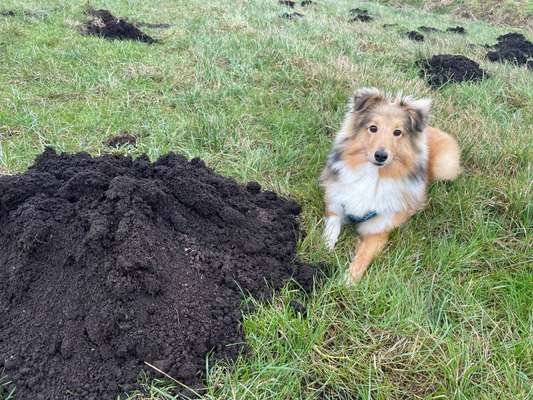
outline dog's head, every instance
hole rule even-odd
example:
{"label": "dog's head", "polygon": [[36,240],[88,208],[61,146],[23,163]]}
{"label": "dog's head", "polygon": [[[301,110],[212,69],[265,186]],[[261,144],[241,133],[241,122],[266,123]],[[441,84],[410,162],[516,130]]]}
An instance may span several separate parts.
{"label": "dog's head", "polygon": [[376,88],[364,88],[356,91],[349,99],[349,111],[342,130],[344,146],[343,159],[350,166],[354,167],[369,162],[377,167],[385,169],[399,169],[410,170],[416,161],[417,157],[422,151],[424,130],[428,121],[431,99],[424,99],[416,100],[409,96],[399,96],[392,101]]}

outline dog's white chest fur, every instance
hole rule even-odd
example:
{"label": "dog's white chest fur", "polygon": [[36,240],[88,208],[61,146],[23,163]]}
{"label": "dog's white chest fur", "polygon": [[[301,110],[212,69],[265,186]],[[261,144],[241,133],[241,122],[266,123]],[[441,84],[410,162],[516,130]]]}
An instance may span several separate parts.
{"label": "dog's white chest fur", "polygon": [[422,206],[425,200],[425,182],[421,180],[411,179],[407,177],[400,179],[380,178],[378,167],[367,163],[354,170],[344,165],[338,169],[338,178],[329,184],[328,191],[328,201],[330,209],[339,216],[343,218],[349,215],[356,217],[363,217],[374,210],[378,216],[358,225],[359,233],[369,233],[383,229],[391,223],[395,214],[399,212],[411,211]]}

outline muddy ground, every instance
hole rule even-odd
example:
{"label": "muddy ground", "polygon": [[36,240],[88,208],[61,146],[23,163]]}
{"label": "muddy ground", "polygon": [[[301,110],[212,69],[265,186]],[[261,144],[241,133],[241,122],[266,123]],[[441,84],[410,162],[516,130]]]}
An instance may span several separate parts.
{"label": "muddy ground", "polygon": [[[17,399],[99,399],[114,399],[117,394],[132,389],[141,371],[154,372],[145,363],[149,363],[188,385],[200,388],[205,371],[206,356],[233,359],[245,348],[241,322],[243,292],[261,299],[267,298],[293,278],[306,290],[310,289],[316,269],[297,260],[295,252],[299,231],[296,217],[301,209],[294,201],[282,199],[253,182],[245,186],[213,173],[198,159],[189,160],[172,154],[151,163],[145,156],[137,159],[108,155],[94,159],[87,154],[59,155],[48,148],[25,174],[0,177],[0,334],[0,367],[17,386]],[[297,307],[299,312],[305,314],[305,307]]]}

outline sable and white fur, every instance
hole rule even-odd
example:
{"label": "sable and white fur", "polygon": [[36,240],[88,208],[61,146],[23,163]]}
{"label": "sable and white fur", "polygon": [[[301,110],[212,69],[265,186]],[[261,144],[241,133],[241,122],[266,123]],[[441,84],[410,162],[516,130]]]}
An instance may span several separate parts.
{"label": "sable and white fur", "polygon": [[347,215],[362,217],[374,210],[378,215],[357,225],[357,230],[360,236],[360,243],[356,254],[349,268],[351,281],[358,281],[374,257],[386,244],[390,231],[404,223],[415,213],[425,207],[427,186],[433,180],[452,180],[460,174],[460,152],[456,140],[444,132],[427,125],[431,103],[430,99],[416,100],[409,96],[398,96],[392,101],[376,88],[364,88],[357,91],[350,97],[349,108],[341,128],[337,134],[321,178],[321,183],[325,190],[326,217],[324,238],[328,248],[333,249],[340,233],[342,224],[347,222]]}

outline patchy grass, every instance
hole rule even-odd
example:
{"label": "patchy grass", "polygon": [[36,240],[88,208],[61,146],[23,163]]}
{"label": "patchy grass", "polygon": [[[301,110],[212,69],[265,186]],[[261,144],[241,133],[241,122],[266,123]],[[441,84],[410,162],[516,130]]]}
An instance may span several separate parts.
{"label": "patchy grass", "polygon": [[465,18],[485,20],[493,24],[502,25],[508,25],[533,29],[533,3],[528,0],[423,0],[409,0],[405,1],[391,0],[377,0],[381,3],[402,7],[406,5],[412,7],[421,8],[426,11],[430,11],[442,14],[453,14]]}
{"label": "patchy grass", "polygon": [[[244,326],[252,351],[232,368],[220,363],[209,369],[207,399],[528,399],[533,395],[532,231],[533,209],[531,193],[532,171],[533,79],[530,71],[510,65],[491,63],[484,59],[485,49],[467,44],[495,43],[495,38],[508,30],[483,23],[409,8],[401,9],[369,3],[363,4],[376,19],[369,23],[348,23],[348,10],[354,6],[353,1],[322,1],[301,11],[306,16],[291,22],[278,17],[286,10],[274,0],[160,1],[157,7],[139,0],[113,0],[91,4],[132,20],[176,25],[166,30],[143,29],[162,43],[151,45],[81,36],[77,30],[85,2],[60,0],[3,1],[2,8],[18,10],[15,17],[0,17],[0,173],[22,173],[47,144],[67,152],[86,151],[95,155],[113,151],[134,156],[146,153],[153,159],[170,151],[202,157],[213,169],[242,181],[257,180],[265,187],[295,198],[305,206],[302,221],[307,234],[300,244],[300,255],[310,261],[327,261],[331,266],[326,283],[305,300],[309,317],[294,314],[288,303],[302,294],[290,287],[254,314],[245,316]],[[389,246],[358,285],[345,289],[338,280],[354,247],[353,230],[347,229],[335,253],[325,251],[321,238],[323,208],[317,180],[331,142],[330,134],[339,127],[351,89],[369,85],[434,98],[433,124],[457,136],[462,148],[465,172],[455,183],[432,186],[429,207],[394,234]],[[493,76],[479,84],[452,84],[438,91],[429,90],[413,65],[416,59],[441,53],[463,54],[480,63]],[[463,24],[469,34],[427,34],[425,43],[410,42],[403,32],[425,25],[441,28]],[[135,134],[138,144],[112,149],[103,144],[109,136],[124,132]],[[131,395],[136,399],[168,399],[168,381],[155,381],[146,395]],[[382,29],[385,23],[398,23],[397,27]]]}

